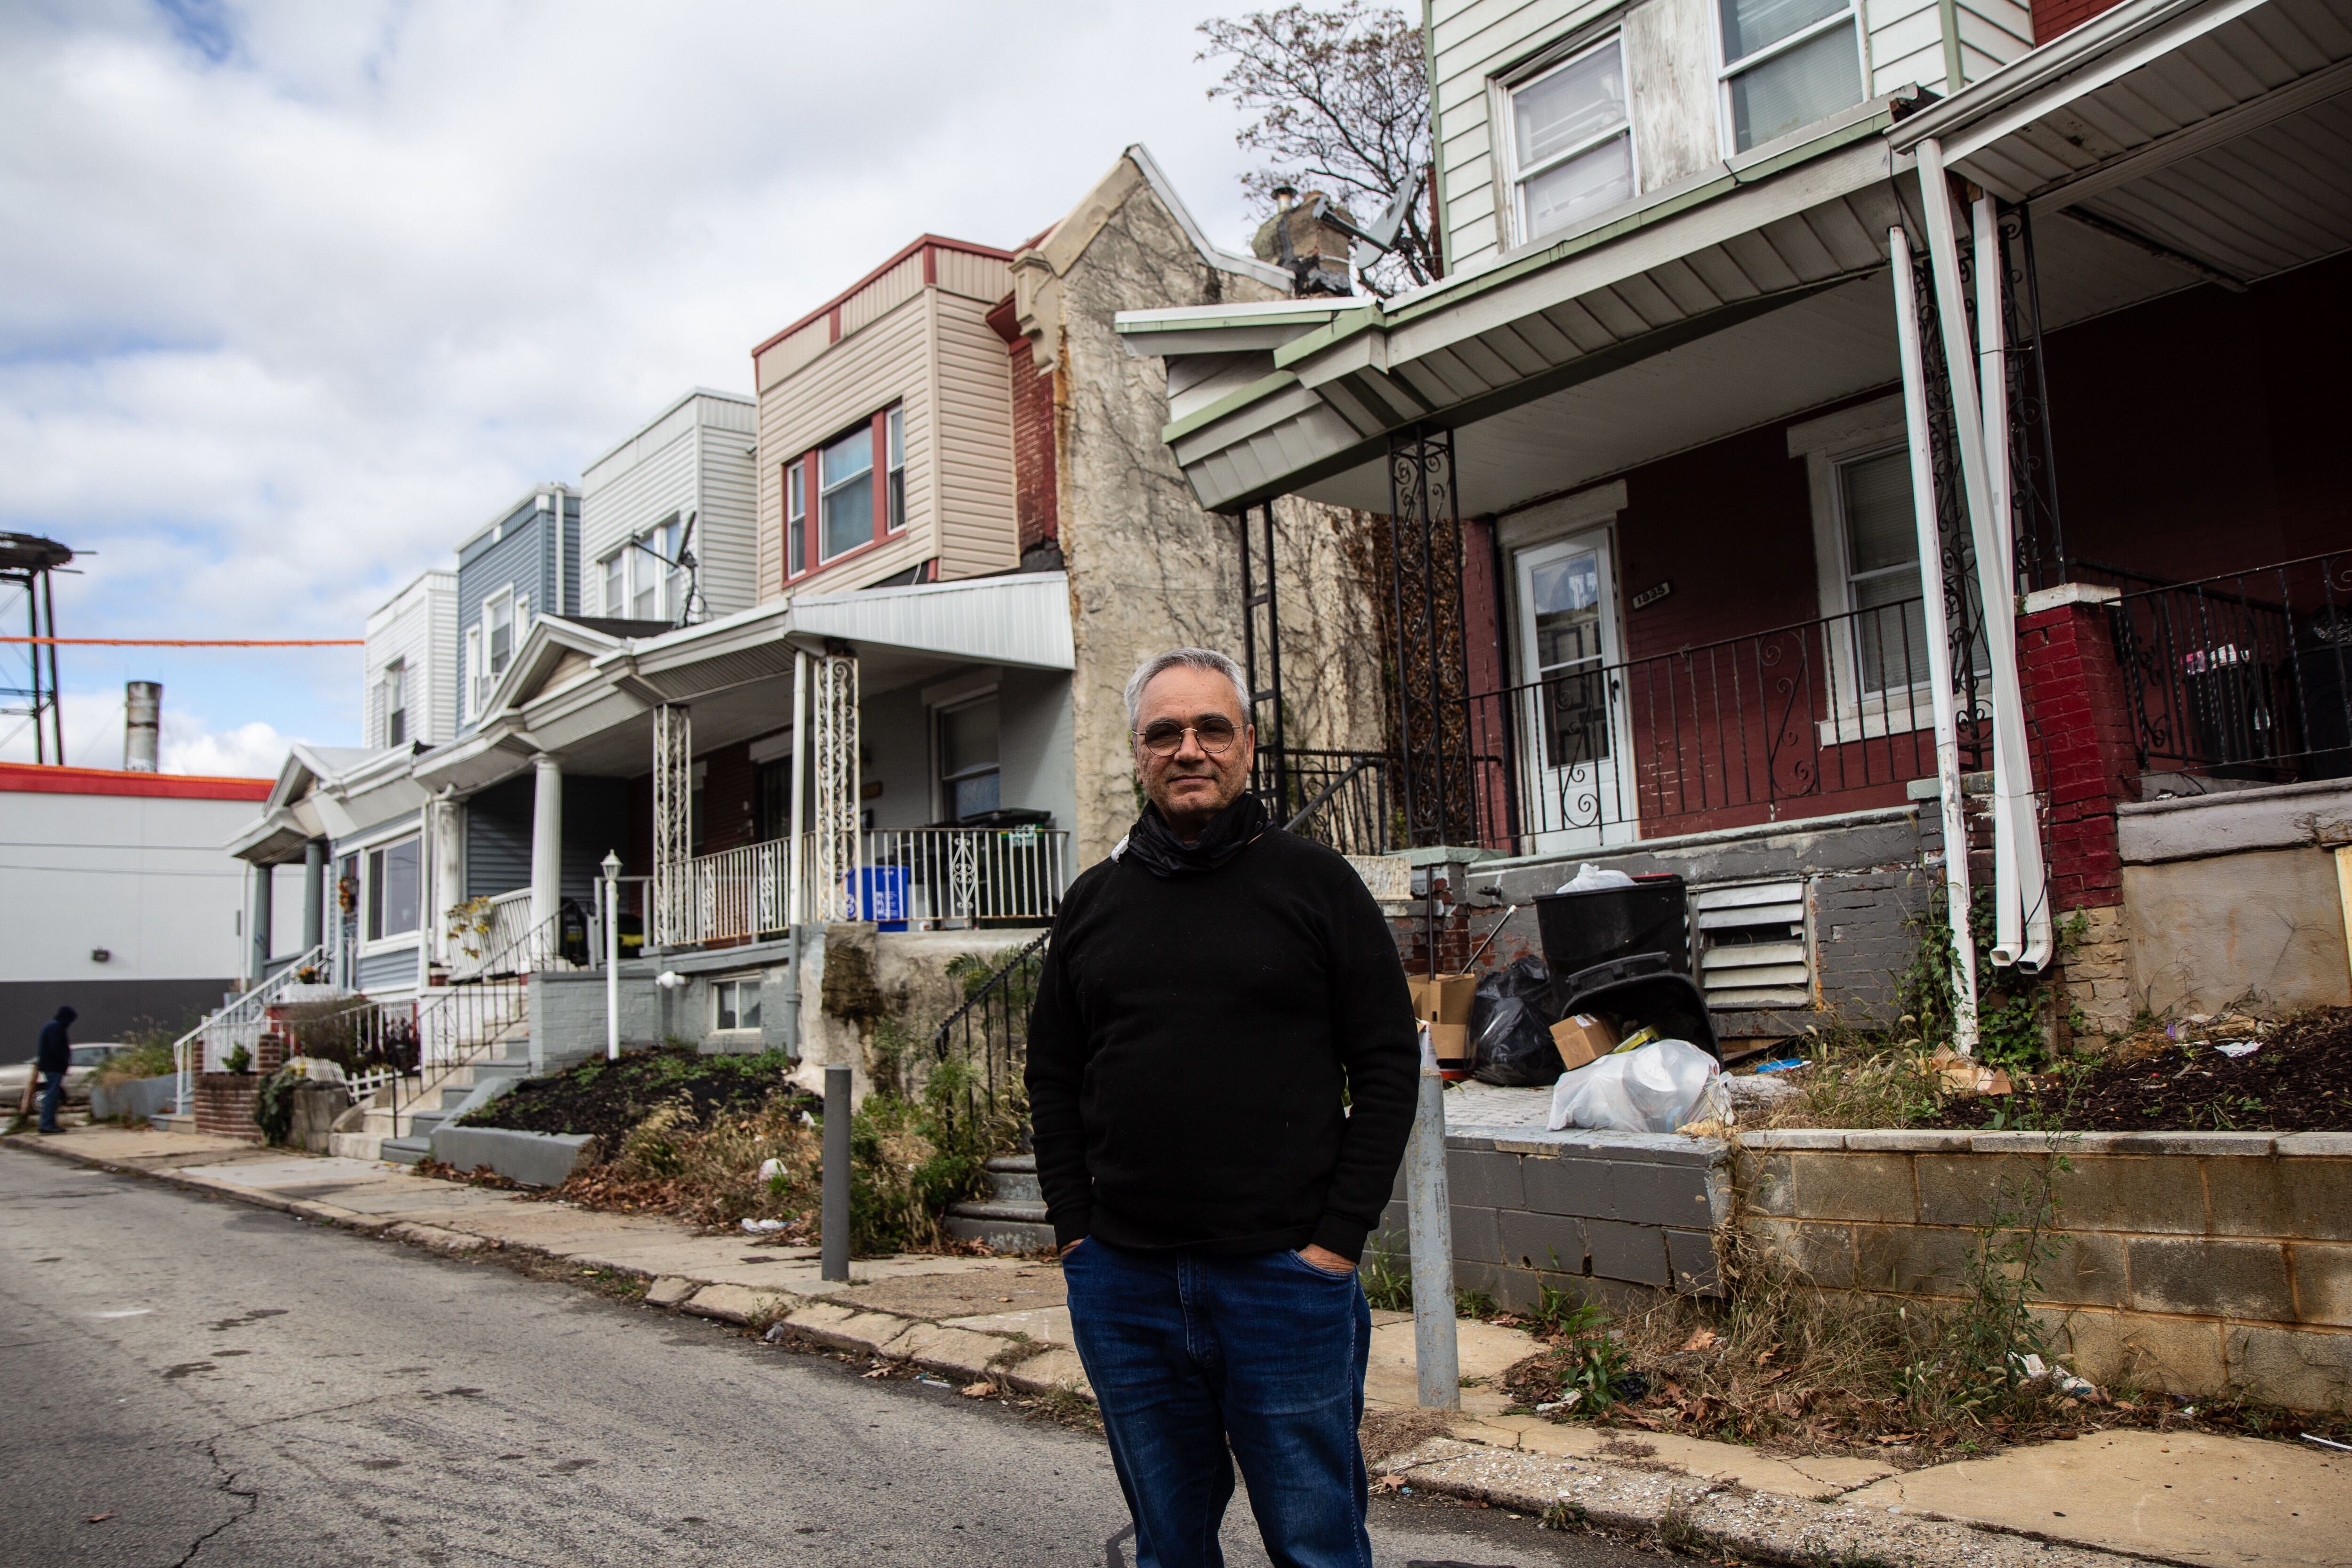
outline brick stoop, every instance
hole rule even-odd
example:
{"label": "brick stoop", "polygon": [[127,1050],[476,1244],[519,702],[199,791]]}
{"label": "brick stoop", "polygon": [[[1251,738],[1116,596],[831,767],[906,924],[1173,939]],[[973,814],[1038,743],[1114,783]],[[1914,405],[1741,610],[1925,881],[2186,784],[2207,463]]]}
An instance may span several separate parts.
{"label": "brick stoop", "polygon": [[206,1073],[197,1076],[194,1092],[194,1131],[207,1134],[238,1137],[260,1143],[262,1135],[254,1116],[261,1076],[257,1073]]}

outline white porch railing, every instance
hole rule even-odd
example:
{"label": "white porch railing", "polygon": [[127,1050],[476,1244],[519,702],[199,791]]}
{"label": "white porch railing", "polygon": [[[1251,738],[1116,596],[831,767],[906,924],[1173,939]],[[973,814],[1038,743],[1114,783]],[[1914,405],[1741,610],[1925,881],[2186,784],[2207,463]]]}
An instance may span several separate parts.
{"label": "white porch railing", "polygon": [[256,987],[223,1006],[174,1042],[175,1113],[187,1113],[194,1109],[194,1078],[199,1072],[223,1070],[226,1057],[241,1044],[250,1052],[257,1050],[268,1009],[302,973],[322,963],[326,950],[322,945],[311,947],[283,965]]}
{"label": "white porch railing", "polygon": [[511,961],[523,953],[530,928],[531,892],[527,886],[490,898],[478,919],[460,923],[450,934],[447,969],[451,980],[465,979],[494,972],[493,964]]}
{"label": "white porch railing", "polygon": [[[1068,832],[1027,826],[993,829],[926,829],[877,831],[860,835],[858,863],[835,885],[815,875],[813,834],[803,835],[800,865],[803,921],[873,920],[926,925],[952,920],[1050,920],[1070,879]],[[688,861],[677,880],[681,906],[671,941],[680,946],[752,938],[785,930],[792,917],[790,893],[794,869],[787,841],[772,840],[699,856]]]}

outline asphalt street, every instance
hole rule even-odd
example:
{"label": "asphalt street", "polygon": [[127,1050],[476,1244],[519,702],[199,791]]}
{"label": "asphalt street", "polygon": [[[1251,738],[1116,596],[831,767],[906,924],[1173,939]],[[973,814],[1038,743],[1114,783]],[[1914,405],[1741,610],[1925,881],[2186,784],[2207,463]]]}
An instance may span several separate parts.
{"label": "asphalt street", "polygon": [[[490,1263],[449,1259],[131,1176],[89,1171],[23,1151],[0,1149],[0,1564],[656,1563],[1129,1564],[1124,1511],[1102,1441],[919,1383],[867,1381],[832,1358],[765,1346],[731,1329],[658,1312]],[[1658,1560],[1598,1537],[1546,1532],[1498,1512],[1378,1500],[1372,1534],[1381,1568],[1421,1563],[1622,1568]],[[1266,1563],[1240,1494],[1225,1535],[1231,1563]]]}

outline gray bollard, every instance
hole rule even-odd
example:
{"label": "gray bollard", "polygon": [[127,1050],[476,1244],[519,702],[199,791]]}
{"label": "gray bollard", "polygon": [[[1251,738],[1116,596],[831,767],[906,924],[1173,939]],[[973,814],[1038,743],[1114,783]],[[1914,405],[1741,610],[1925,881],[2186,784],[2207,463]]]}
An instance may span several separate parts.
{"label": "gray bollard", "polygon": [[850,1230],[852,1096],[852,1071],[847,1065],[827,1065],[824,1077],[824,1144],[822,1172],[822,1280],[845,1282],[850,1277]]}
{"label": "gray bollard", "polygon": [[1413,1299],[1418,1402],[1423,1408],[1460,1409],[1459,1364],[1444,1134],[1444,1086],[1425,1030],[1422,1035],[1418,1107],[1405,1157],[1411,1270]]}

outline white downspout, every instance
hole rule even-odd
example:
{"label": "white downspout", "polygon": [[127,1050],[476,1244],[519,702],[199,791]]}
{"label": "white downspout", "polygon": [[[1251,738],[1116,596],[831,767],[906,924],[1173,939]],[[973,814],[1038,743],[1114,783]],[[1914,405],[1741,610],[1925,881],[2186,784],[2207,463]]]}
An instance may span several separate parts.
{"label": "white downspout", "polygon": [[[1989,490],[2001,548],[2000,580],[2013,595],[2016,580],[2013,476],[2011,471],[2010,412],[2007,401],[2005,280],[1993,198],[1986,193],[1973,205],[1979,354],[1979,385],[1983,402]],[[2017,962],[2025,968],[2036,971],[2048,963],[2053,948],[2046,873],[2042,859],[2038,819],[2031,786],[2031,756],[2019,749],[2026,785],[2022,810],[2016,812],[2016,831],[2032,851],[2030,860],[2021,860],[2018,885],[2022,915],[2023,951]]]}
{"label": "white downspout", "polygon": [[2006,519],[1994,514],[1982,402],[1979,398],[1974,347],[1969,343],[1950,191],[1938,141],[1931,137],[1919,143],[1916,152],[1945,356],[1954,404],[1954,424],[1985,620],[1990,669],[1993,742],[1996,936],[1991,956],[1995,964],[2037,969],[2048,954],[2046,940],[2038,950],[2029,942],[2023,916],[2026,902],[2044,905],[2044,879],[2017,665],[2013,580],[2007,571]]}
{"label": "white downspout", "polygon": [[792,721],[793,747],[790,769],[790,792],[788,863],[790,869],[789,925],[795,929],[803,924],[805,913],[803,906],[804,867],[802,862],[804,825],[803,799],[805,781],[807,687],[810,657],[804,650],[795,648]]}
{"label": "white downspout", "polygon": [[1942,579],[1943,541],[1937,514],[1930,434],[1911,249],[1905,231],[1899,225],[1889,231],[1904,400],[1922,580],[1924,615],[1944,848],[1946,904],[1951,938],[1955,1044],[1963,1055],[1972,1055],[1977,1042],[1977,1012],[1967,830],[1961,790],[1949,627]]}

